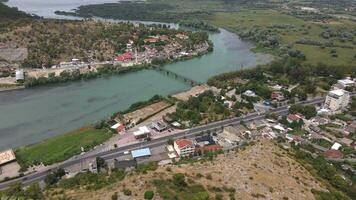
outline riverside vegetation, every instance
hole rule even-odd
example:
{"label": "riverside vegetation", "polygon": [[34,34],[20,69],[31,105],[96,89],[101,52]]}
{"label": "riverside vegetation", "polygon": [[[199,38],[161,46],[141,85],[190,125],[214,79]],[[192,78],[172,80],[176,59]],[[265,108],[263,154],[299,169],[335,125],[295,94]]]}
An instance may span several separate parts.
{"label": "riverside vegetation", "polygon": [[[305,63],[316,64],[320,62],[336,65],[356,64],[355,43],[355,30],[356,25],[354,12],[356,5],[355,1],[335,1],[331,2],[306,0],[302,2],[293,0],[278,2],[270,0],[248,1],[232,1],[212,0],[204,1],[200,0],[196,1],[188,0],[177,1],[171,0],[166,1],[160,0],[150,0],[143,2],[131,2],[91,5],[82,6],[74,12],[58,13],[85,17],[92,17],[94,16],[106,18],[140,20],[172,22],[189,21],[195,19],[203,23],[210,24],[217,27],[222,27],[237,34],[244,39],[254,42],[257,47],[253,50],[258,51],[268,52],[280,57],[286,56],[303,58]],[[304,6],[306,7],[311,6],[316,10],[315,12],[305,11],[300,8]]]}

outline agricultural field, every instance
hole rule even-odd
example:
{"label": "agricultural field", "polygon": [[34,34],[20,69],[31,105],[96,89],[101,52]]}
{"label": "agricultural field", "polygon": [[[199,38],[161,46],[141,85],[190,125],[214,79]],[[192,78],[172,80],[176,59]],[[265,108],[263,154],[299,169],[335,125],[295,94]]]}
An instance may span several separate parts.
{"label": "agricultural field", "polygon": [[[356,64],[356,43],[355,34],[356,22],[344,19],[331,19],[323,22],[319,22],[310,20],[304,20],[296,17],[289,13],[275,10],[242,10],[239,12],[228,13],[224,12],[217,13],[206,18],[206,20],[216,26],[222,27],[234,32],[243,37],[256,43],[257,45],[255,51],[266,51],[276,54],[280,53],[282,48],[287,48],[301,51],[305,56],[305,63],[314,65],[321,62],[331,65],[343,65]],[[266,44],[266,40],[271,40],[270,44]],[[255,32],[253,35],[251,32]]]}
{"label": "agricultural field", "polygon": [[81,147],[83,147],[86,151],[93,147],[102,143],[111,137],[113,133],[103,130],[98,130],[91,127],[85,127],[60,136],[54,137],[43,142],[29,146],[22,147],[16,150],[15,153],[17,157],[17,161],[21,166],[24,169],[35,164],[40,164],[41,162],[45,165],[47,165],[66,160],[67,159],[73,156],[81,153]]}

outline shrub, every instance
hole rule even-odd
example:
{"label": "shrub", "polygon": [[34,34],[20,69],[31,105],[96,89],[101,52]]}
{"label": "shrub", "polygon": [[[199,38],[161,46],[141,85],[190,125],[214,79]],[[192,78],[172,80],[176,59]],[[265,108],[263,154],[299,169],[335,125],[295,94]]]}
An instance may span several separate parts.
{"label": "shrub", "polygon": [[111,197],[112,200],[117,200],[118,198],[118,193],[116,191]]}
{"label": "shrub", "polygon": [[131,196],[132,192],[130,191],[132,190],[126,189],[123,190],[124,195],[129,196]]}
{"label": "shrub", "polygon": [[144,199],[150,200],[153,199],[154,195],[154,192],[150,190],[148,192],[147,190],[144,194]]}

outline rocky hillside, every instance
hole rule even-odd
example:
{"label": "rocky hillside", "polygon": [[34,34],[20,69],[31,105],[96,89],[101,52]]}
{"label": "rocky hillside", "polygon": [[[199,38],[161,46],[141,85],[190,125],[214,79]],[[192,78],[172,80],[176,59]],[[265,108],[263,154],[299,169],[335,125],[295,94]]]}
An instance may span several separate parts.
{"label": "rocky hillside", "polygon": [[97,190],[91,189],[96,187],[81,187],[74,190],[68,189],[54,189],[46,193],[46,199],[59,198],[64,196],[76,199],[125,199],[143,199],[145,194],[149,195],[153,193],[153,199],[199,199],[203,200],[212,199],[241,199],[245,200],[254,199],[291,199],[295,200],[314,199],[316,198],[310,190],[326,191],[320,182],[313,177],[306,169],[293,159],[289,157],[288,153],[280,148],[270,141],[263,141],[238,151],[231,151],[223,155],[220,155],[211,161],[188,162],[180,165],[171,165],[160,167],[154,171],[138,172],[130,172],[122,181]]}

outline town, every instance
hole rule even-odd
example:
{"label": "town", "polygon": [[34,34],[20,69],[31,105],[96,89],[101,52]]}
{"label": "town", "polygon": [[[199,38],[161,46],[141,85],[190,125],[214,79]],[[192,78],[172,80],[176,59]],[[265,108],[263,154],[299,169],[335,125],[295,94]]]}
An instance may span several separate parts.
{"label": "town", "polygon": [[[55,62],[38,64],[38,66],[28,66],[24,60],[20,66],[18,59],[12,63],[0,63],[0,84],[5,89],[29,87],[50,83],[66,82],[68,76],[75,80],[80,79],[86,79],[90,77],[95,77],[103,73],[113,73],[112,70],[116,72],[129,71],[134,68],[139,67],[143,68],[150,65],[159,65],[164,63],[177,61],[183,59],[187,59],[203,55],[214,49],[205,32],[194,32],[177,29],[171,29],[165,26],[144,25],[137,23],[119,24],[107,23],[102,25],[108,29],[112,29],[117,27],[126,26],[136,32],[131,36],[127,36],[119,30],[116,33],[120,35],[112,42],[118,42],[115,48],[118,51],[111,50],[107,52],[108,47],[97,50],[88,50],[83,57],[82,53],[76,57],[69,58],[69,56],[58,58]],[[0,44],[3,55],[14,54],[20,49],[10,46],[14,44],[10,43]],[[88,25],[96,27],[100,25]],[[30,48],[28,52],[32,53]],[[39,62],[36,60],[30,62]],[[111,32],[107,35],[115,33]]]}
{"label": "town", "polygon": [[[211,156],[235,149],[242,148],[247,145],[262,140],[273,140],[278,142],[283,149],[287,150],[296,148],[314,157],[323,156],[327,161],[340,163],[346,174],[350,171],[355,174],[353,166],[345,163],[355,161],[355,141],[354,136],[356,128],[356,122],[353,113],[355,109],[355,80],[348,78],[337,81],[331,88],[325,98],[318,98],[297,102],[290,106],[281,92],[281,87],[272,84],[273,91],[270,96],[271,102],[262,99],[255,103],[251,111],[230,122],[205,128],[193,127],[191,122],[171,119],[177,108],[174,103],[158,97],[147,104],[124,114],[119,113],[107,121],[110,128],[116,135],[108,141],[88,152],[82,148],[82,154],[73,158],[81,160],[75,164],[65,165],[63,176],[70,179],[83,172],[97,173],[102,158],[94,155],[103,155],[105,166],[111,169],[133,170],[140,166],[155,163],[159,166],[179,163],[188,160],[198,160],[206,156]],[[202,85],[191,88],[191,90],[174,95],[174,98],[184,101],[211,93],[215,99],[214,101],[219,102],[228,110],[232,111],[235,103],[232,99],[239,99],[235,91],[223,93],[216,87]],[[29,168],[25,174],[19,174],[21,167],[16,161],[16,155],[11,149],[1,153],[1,173],[0,177],[4,180],[9,180],[13,177],[35,174],[39,171],[43,171],[52,167],[41,165]],[[259,97],[253,90],[247,90],[242,93],[242,98]],[[105,152],[118,152],[110,156],[106,156]],[[346,176],[342,176],[345,182],[350,181]],[[45,180],[44,184],[53,184]],[[140,149],[142,143],[145,147]],[[229,117],[224,120],[234,119]],[[272,105],[278,105],[275,109]]]}

